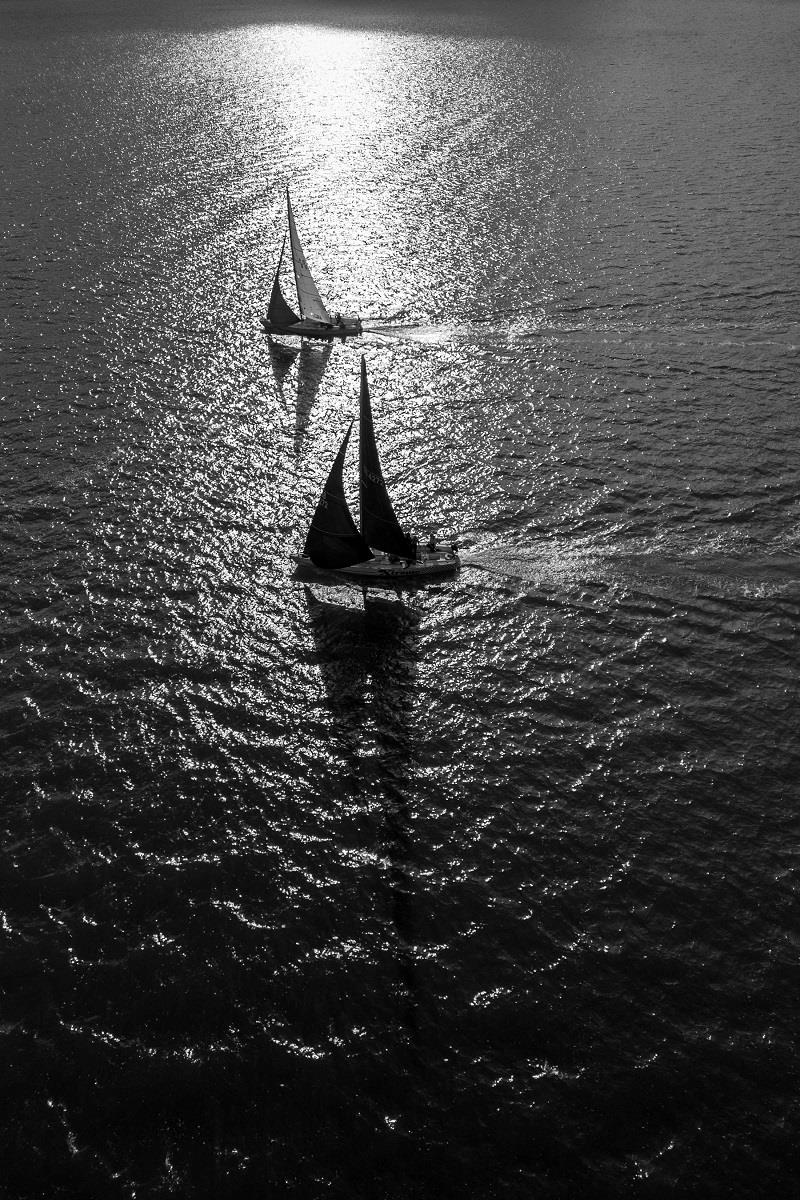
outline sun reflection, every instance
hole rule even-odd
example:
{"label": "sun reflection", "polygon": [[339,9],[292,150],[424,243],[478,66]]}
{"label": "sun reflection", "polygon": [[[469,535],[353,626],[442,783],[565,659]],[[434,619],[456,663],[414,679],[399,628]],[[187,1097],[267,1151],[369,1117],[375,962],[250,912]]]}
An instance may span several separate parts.
{"label": "sun reflection", "polygon": [[[387,91],[385,84],[399,69],[390,39],[379,33],[301,24],[267,26],[250,31],[248,53],[252,75],[259,78],[263,179],[273,196],[283,182],[292,186],[304,230],[314,234],[310,259],[321,290],[334,310],[356,311],[370,301],[381,300],[379,281],[386,278],[390,248],[397,237],[375,239],[372,233],[395,220],[396,206],[386,203],[385,187],[380,184],[380,143],[389,118],[388,103],[403,107],[395,85]],[[281,93],[275,86],[275,63],[280,62]],[[275,210],[275,243],[281,218]]]}

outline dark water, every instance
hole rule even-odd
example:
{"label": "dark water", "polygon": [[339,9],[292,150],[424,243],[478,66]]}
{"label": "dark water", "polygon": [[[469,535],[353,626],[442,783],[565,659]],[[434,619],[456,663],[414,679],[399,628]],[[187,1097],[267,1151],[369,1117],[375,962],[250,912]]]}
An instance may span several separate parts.
{"label": "dark water", "polygon": [[[415,5],[148,5],[0,1],[3,317],[1,408],[2,779],[0,1104],[4,1109],[1,1195],[20,1197],[553,1197],[794,1196],[798,1126],[798,659],[800,623],[798,4],[741,0]],[[359,355],[367,354],[381,447],[398,513],[415,529],[459,536],[466,565],[459,578],[398,595],[301,585],[292,573],[327,468],[356,404]],[[288,357],[258,332],[282,228],[286,181],[323,296],[385,332]]]}

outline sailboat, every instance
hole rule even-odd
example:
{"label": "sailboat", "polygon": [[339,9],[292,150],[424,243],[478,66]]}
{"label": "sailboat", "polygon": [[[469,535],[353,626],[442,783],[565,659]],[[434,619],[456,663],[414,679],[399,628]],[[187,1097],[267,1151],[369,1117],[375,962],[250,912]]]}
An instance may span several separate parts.
{"label": "sailboat", "polygon": [[452,573],[461,568],[456,546],[438,546],[433,538],[423,548],[402,529],[393,510],[383,476],[376,443],[365,360],[362,355],[360,384],[359,465],[360,529],[351,514],[344,491],[343,470],[353,424],[352,420],[340,446],[310,525],[300,563],[301,567],[315,567],[362,581],[400,582],[424,576]]}
{"label": "sailboat", "polygon": [[286,248],[286,235],[284,238],[275,273],[266,317],[261,317],[261,324],[267,333],[331,340],[335,337],[342,338],[359,335],[362,331],[361,319],[356,316],[331,315],[322,300],[307,263],[297,230],[288,189],[286,193],[288,224],[288,235],[296,288],[299,316],[292,308],[283,295],[280,284],[280,275]]}

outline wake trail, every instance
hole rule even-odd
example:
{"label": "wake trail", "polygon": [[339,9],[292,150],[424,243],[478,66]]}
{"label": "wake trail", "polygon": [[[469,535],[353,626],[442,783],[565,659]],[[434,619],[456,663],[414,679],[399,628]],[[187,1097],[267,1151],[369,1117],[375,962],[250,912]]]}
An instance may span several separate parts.
{"label": "wake trail", "polygon": [[745,555],[714,553],[687,555],[656,550],[615,550],[611,548],[571,546],[563,543],[547,542],[538,547],[517,551],[499,546],[471,548],[470,556],[462,555],[462,568],[481,571],[495,580],[519,587],[572,590],[577,587],[599,587],[603,589],[687,591],[721,595],[747,595],[752,597],[778,595],[790,598],[800,593],[800,557],[792,553]]}

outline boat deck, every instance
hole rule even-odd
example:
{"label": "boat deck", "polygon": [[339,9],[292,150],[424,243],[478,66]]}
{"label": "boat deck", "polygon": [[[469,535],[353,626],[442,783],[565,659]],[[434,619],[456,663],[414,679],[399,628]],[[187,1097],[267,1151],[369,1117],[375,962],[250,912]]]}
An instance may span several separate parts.
{"label": "boat deck", "polygon": [[261,324],[264,332],[271,334],[309,338],[331,341],[337,338],[343,340],[348,337],[359,336],[362,331],[361,321],[357,318],[344,318],[340,321],[331,324],[309,321],[300,321],[291,325],[282,325],[270,321],[265,317],[261,317]]}
{"label": "boat deck", "polygon": [[339,576],[349,580],[356,580],[364,582],[385,582],[395,584],[457,573],[461,565],[457,552],[450,548],[431,551],[426,548],[419,551],[417,559],[409,559],[378,552],[369,560],[346,567],[334,569],[319,567],[308,557],[300,557],[299,566],[301,570],[313,573]]}

